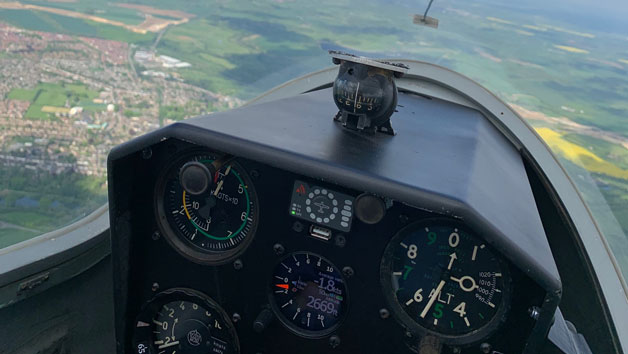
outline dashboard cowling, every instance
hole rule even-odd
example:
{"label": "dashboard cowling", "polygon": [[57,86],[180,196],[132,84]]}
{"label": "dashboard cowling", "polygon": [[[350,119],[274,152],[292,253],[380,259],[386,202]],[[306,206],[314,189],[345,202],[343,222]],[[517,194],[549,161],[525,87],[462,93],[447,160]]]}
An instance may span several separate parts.
{"label": "dashboard cowling", "polygon": [[[392,117],[398,136],[367,135],[345,130],[332,120],[335,110],[329,88],[310,93],[180,122],[138,138],[113,150],[108,158],[116,312],[116,333],[119,354],[129,349],[133,321],[143,303],[153,296],[153,285],[198,287],[218,301],[235,288],[242,289],[230,279],[236,275],[231,264],[215,267],[194,265],[177,256],[166,244],[153,240],[156,227],[150,203],[157,176],[164,165],[182,151],[201,147],[237,156],[245,168],[274,178],[255,182],[261,205],[259,230],[242,258],[246,266],[248,256],[258,259],[267,253],[276,241],[270,235],[278,230],[284,238],[281,242],[293,251],[309,247],[344,264],[355,264],[353,257],[330,245],[309,238],[295,239],[289,229],[293,221],[288,214],[288,201],[279,197],[291,191],[294,181],[300,179],[326,185],[354,195],[365,192],[385,197],[395,203],[382,224],[370,229],[359,225],[354,228],[362,232],[362,238],[349,234],[349,243],[372,243],[372,248],[365,261],[378,266],[381,259],[379,251],[402,226],[398,221],[401,215],[415,219],[443,216],[463,222],[505,258],[513,270],[513,285],[529,293],[529,300],[512,306],[520,312],[525,331],[504,329],[506,333],[525,332],[519,340],[522,352],[533,352],[546,335],[561,292],[560,279],[534,201],[521,158],[515,148],[477,111],[447,102],[407,93],[399,93],[398,112]],[[243,317],[238,329],[243,348],[258,350],[269,342],[248,330],[266,297],[247,306],[240,306],[239,315]],[[362,324],[376,333],[403,341],[406,334],[402,326],[380,324],[377,310],[386,304],[372,301],[372,317]],[[273,341],[284,336],[287,342],[297,345],[312,344],[312,349],[328,348],[327,343],[294,337],[276,324]],[[367,340],[362,346],[344,339],[337,352],[359,352],[360,348],[369,348]],[[366,275],[353,286],[363,289],[378,283],[379,273],[374,281]],[[527,309],[536,306],[542,315],[532,321],[527,315]],[[208,278],[203,282],[181,274],[194,271]],[[236,301],[225,301],[224,307],[233,313],[238,307]],[[150,260],[168,264],[150,269]],[[358,269],[369,269],[369,265],[354,266]],[[340,338],[353,338],[340,333]]]}

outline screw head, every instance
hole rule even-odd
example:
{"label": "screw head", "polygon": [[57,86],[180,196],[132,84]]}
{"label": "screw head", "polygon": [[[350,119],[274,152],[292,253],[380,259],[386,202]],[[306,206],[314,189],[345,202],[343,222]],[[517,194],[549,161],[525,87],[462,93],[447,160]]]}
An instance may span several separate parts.
{"label": "screw head", "polygon": [[401,224],[406,224],[409,220],[408,216],[404,214],[400,214],[402,215],[399,215],[399,220]]}
{"label": "screw head", "polygon": [[339,336],[337,335],[332,335],[329,339],[329,344],[332,348],[336,348],[340,345],[341,341]]}
{"label": "screw head", "polygon": [[354,275],[354,271],[351,267],[347,266],[343,268],[342,271],[345,276],[346,277],[348,278]]}
{"label": "screw head", "polygon": [[346,238],[343,234],[339,234],[335,236],[335,245],[341,248],[345,246],[346,244]]}
{"label": "screw head", "polygon": [[488,354],[491,352],[492,348],[492,347],[489,343],[483,342],[485,343],[480,344],[480,349],[483,353]]}
{"label": "screw head", "polygon": [[304,227],[304,226],[301,222],[297,221],[295,221],[292,226],[293,231],[298,232],[296,233],[301,233],[303,231]]}
{"label": "screw head", "polygon": [[539,320],[538,319],[541,313],[541,309],[536,306],[533,306],[529,308],[528,311],[529,316],[535,320]]}
{"label": "screw head", "polygon": [[273,246],[274,253],[277,255],[282,255],[285,251],[285,250],[284,246],[278,243]]}
{"label": "screw head", "polygon": [[382,308],[379,310],[379,314],[381,319],[385,319],[389,318],[390,314],[388,309],[384,308]]}
{"label": "screw head", "polygon": [[150,148],[146,148],[142,150],[142,158],[146,160],[151,158],[152,156],[152,149]]}
{"label": "screw head", "polygon": [[155,231],[152,235],[152,237],[151,235],[152,240],[157,241],[160,237],[160,233],[157,231]]}
{"label": "screw head", "polygon": [[235,323],[236,323],[241,320],[241,318],[240,314],[236,313],[233,313],[232,318],[232,322]]}
{"label": "screw head", "polygon": [[156,282],[155,281],[152,285],[151,290],[154,292],[158,291],[160,287],[158,283]]}
{"label": "screw head", "polygon": [[234,268],[234,269],[239,270],[243,268],[243,263],[240,259],[236,259],[233,264]]}

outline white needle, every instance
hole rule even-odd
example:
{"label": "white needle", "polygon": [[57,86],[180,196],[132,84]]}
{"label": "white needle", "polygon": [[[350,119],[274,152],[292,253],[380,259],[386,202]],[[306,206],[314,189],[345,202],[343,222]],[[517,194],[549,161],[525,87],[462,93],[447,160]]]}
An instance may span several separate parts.
{"label": "white needle", "polygon": [[[468,276],[464,276],[458,279],[453,276],[450,276],[450,279],[456,282],[458,282],[462,290],[466,292],[470,292],[480,287],[475,283],[475,281],[472,277]],[[465,287],[464,282],[466,280],[467,280],[471,283],[471,287]]]}
{"label": "white needle", "polygon": [[174,341],[167,344],[164,344],[159,346],[158,349],[162,349],[166,348],[176,345],[180,344],[179,343],[179,341]]}
{"label": "white needle", "polygon": [[223,185],[224,181],[225,180],[221,180],[218,184],[214,192],[214,196],[217,196],[221,189]]}
{"label": "white needle", "polygon": [[424,318],[434,302],[438,297],[441,291],[445,284],[445,280],[441,280],[441,281],[435,290],[432,296],[423,310],[420,315],[421,318]]}

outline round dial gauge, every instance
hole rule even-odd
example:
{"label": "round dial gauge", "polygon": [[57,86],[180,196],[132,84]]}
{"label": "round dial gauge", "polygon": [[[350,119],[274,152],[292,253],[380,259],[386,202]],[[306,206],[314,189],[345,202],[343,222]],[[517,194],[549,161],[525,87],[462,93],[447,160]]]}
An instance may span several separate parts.
{"label": "round dial gauge", "polygon": [[136,320],[133,344],[133,352],[139,354],[235,354],[239,353],[239,343],[234,327],[224,311],[210,298],[199,292],[189,289],[171,289],[158,294],[152,301],[147,304]]}
{"label": "round dial gauge", "polygon": [[509,279],[506,265],[487,244],[473,235],[462,225],[449,220],[435,220],[431,221],[415,223],[401,230],[390,242],[386,249],[381,266],[381,278],[386,296],[394,311],[405,325],[422,335],[428,333],[435,334],[445,342],[452,344],[468,344],[483,338],[496,329],[506,312],[509,294]]}
{"label": "round dial gauge", "polygon": [[[229,159],[215,155],[198,153],[186,156],[172,164],[157,186],[157,208],[158,218],[168,240],[177,251],[197,262],[210,264],[223,263],[238,255],[252,239],[257,223],[257,198],[251,182],[247,174],[239,164]],[[193,182],[182,180],[186,175],[181,171],[192,164],[197,171],[207,171],[207,176],[201,184],[197,173]]]}
{"label": "round dial gauge", "polygon": [[280,321],[296,334],[306,337],[320,337],[330,333],[337,328],[347,309],[347,296],[345,282],[339,270],[332,264],[321,256],[306,252],[297,252],[286,257],[275,267],[271,284],[271,305],[277,314]]}

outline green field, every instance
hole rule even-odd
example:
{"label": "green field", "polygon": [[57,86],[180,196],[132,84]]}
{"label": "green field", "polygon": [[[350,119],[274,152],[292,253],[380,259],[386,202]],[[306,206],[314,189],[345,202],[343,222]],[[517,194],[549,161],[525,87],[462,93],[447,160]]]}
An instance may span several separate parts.
{"label": "green field", "polygon": [[110,20],[119,21],[131,25],[137,25],[144,21],[144,17],[136,10],[115,6],[112,4],[107,4],[97,0],[82,1],[65,3],[63,2],[41,1],[22,1],[25,3],[47,7],[51,7],[80,12],[105,18]]}
{"label": "green field", "polygon": [[31,102],[24,118],[33,119],[54,119],[54,114],[42,112],[42,106],[66,107],[70,107],[84,104],[85,110],[92,111],[102,111],[107,107],[102,104],[95,104],[91,101],[98,96],[98,92],[89,89],[84,85],[63,83],[59,84],[45,83],[41,83],[32,89],[13,88],[8,94],[6,98],[23,100]]}
{"label": "green field", "polygon": [[19,229],[7,227],[5,228],[0,228],[0,249],[17,243],[22,241],[27,240],[39,235],[39,232],[35,232]]}
{"label": "green field", "polygon": [[32,102],[36,96],[37,92],[36,90],[31,90],[18,88],[14,88],[8,93],[7,98],[10,99],[20,100]]}
{"label": "green field", "polygon": [[[0,19],[4,22],[23,28],[38,31],[78,35],[90,37],[98,37],[106,39],[142,44],[149,44],[153,39],[155,34],[142,34],[133,32],[120,27],[82,19],[69,17],[51,13],[37,11],[0,9]],[[47,3],[47,7],[51,3]]]}
{"label": "green field", "polygon": [[[53,230],[70,223],[86,215],[106,202],[106,190],[104,177],[94,177],[84,176],[70,172],[57,175],[51,175],[45,172],[35,172],[30,170],[0,167],[0,221],[29,229],[23,230],[8,227],[0,228],[0,248],[9,244],[18,239],[30,237]],[[20,205],[19,201],[25,199],[29,200],[29,205]],[[41,186],[46,186],[42,190]]]}

